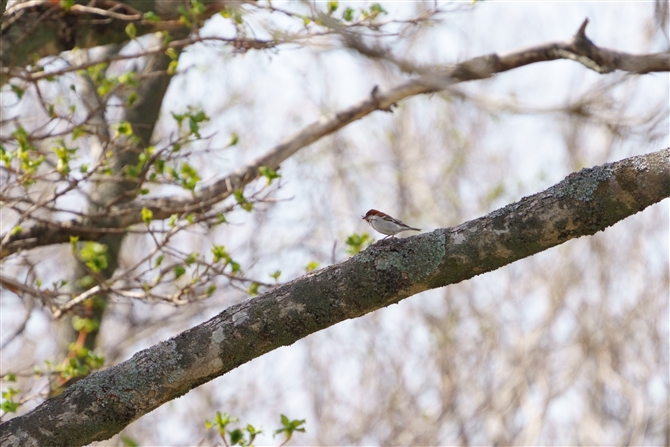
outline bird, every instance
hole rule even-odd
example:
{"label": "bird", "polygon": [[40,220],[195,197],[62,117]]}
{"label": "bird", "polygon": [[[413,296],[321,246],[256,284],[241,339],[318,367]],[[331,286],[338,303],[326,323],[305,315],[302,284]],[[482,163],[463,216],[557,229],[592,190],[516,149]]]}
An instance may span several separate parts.
{"label": "bird", "polygon": [[398,233],[409,230],[416,231],[421,231],[420,229],[411,227],[396,219],[380,211],[371,208],[362,218],[369,223],[372,228],[381,233],[386,235],[385,239],[389,237],[394,237]]}

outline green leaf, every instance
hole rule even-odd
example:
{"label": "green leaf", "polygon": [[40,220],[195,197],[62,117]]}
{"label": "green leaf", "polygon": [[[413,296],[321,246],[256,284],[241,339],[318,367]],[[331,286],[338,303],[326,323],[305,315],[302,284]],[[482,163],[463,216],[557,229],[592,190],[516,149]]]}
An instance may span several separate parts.
{"label": "green leaf", "polygon": [[171,167],[169,167],[166,169],[168,176],[177,181],[180,180],[180,176],[178,172],[173,168]]}
{"label": "green leaf", "polygon": [[190,118],[189,122],[189,126],[190,132],[196,136],[196,138],[201,138],[201,136],[199,132],[199,126],[198,122]]}
{"label": "green leaf", "polygon": [[86,333],[90,333],[95,331],[99,328],[100,324],[99,320],[84,318],[75,315],[72,319],[72,324],[73,328],[77,331],[82,331]]}
{"label": "green leaf", "polygon": [[90,275],[85,275],[80,278],[76,281],[77,286],[81,288],[82,289],[87,289],[91,287],[95,284],[95,279]]}
{"label": "green leaf", "polygon": [[108,260],[107,245],[94,242],[85,242],[79,252],[79,259],[89,268],[94,272],[98,273],[108,267]]}
{"label": "green leaf", "polygon": [[388,14],[386,10],[384,10],[382,6],[378,3],[374,3],[370,8],[371,13],[373,13],[375,17],[380,14]]}
{"label": "green leaf", "polygon": [[198,255],[199,254],[195,252],[190,254],[187,257],[184,262],[189,266],[196,262]]}
{"label": "green leaf", "polygon": [[369,11],[368,11],[364,9],[362,10],[363,18],[367,20],[373,20],[379,15],[383,14],[387,14],[387,11],[383,9],[383,8],[379,3],[376,3],[372,4]]}
{"label": "green leaf", "polygon": [[277,281],[281,274],[281,272],[282,271],[278,270],[268,276],[272,277],[275,281]]}
{"label": "green leaf", "polygon": [[133,130],[131,124],[126,121],[122,121],[113,126],[114,129],[116,134],[115,137],[117,137],[121,135],[125,136],[129,136],[133,134]]}
{"label": "green leaf", "polygon": [[231,147],[237,145],[239,141],[239,137],[237,133],[233,132],[234,133],[231,133],[227,147]]}
{"label": "green leaf", "polygon": [[175,279],[177,279],[182,276],[186,273],[186,271],[185,267],[181,265],[178,265],[174,267],[173,266],[173,270],[175,275]]}
{"label": "green leaf", "polygon": [[358,233],[354,233],[346,239],[345,243],[348,247],[346,252],[350,255],[354,255],[358,253],[371,244],[373,240],[368,233],[356,234]]}
{"label": "green leaf", "polygon": [[218,246],[214,245],[211,250],[212,254],[214,255],[213,258],[213,262],[216,263],[223,259],[228,260],[230,259],[230,257],[225,249],[225,246]]}
{"label": "green leaf", "polygon": [[126,165],[124,168],[127,177],[132,179],[133,178],[137,178],[140,174],[142,170],[140,167],[132,165]]}
{"label": "green leaf", "polygon": [[163,46],[167,47],[166,46],[172,41],[172,36],[168,31],[164,31],[162,32],[163,40]]}
{"label": "green leaf", "polygon": [[[4,400],[0,403],[0,410],[4,412],[5,413],[12,413],[16,412],[19,406],[19,403],[8,399],[6,400],[2,399]],[[3,394],[4,396],[4,391]]]}
{"label": "green leaf", "polygon": [[198,0],[191,0],[191,11],[190,11],[193,16],[197,16],[200,15],[204,13],[206,9],[204,4]]}
{"label": "green leaf", "polygon": [[240,264],[231,259],[229,263],[230,264],[232,273],[240,272],[241,268]]}
{"label": "green leaf", "polygon": [[213,262],[216,263],[223,260],[225,265],[224,264],[224,268],[229,265],[230,265],[233,273],[240,271],[240,265],[232,259],[228,252],[226,251],[224,246],[213,245],[211,251],[213,255]]}
{"label": "green leaf", "polygon": [[251,446],[254,440],[257,435],[262,433],[262,429],[257,429],[251,425],[249,423],[246,428],[246,430],[250,435],[250,437],[247,444]]}
{"label": "green leaf", "polygon": [[97,354],[92,351],[88,351],[87,355],[84,361],[91,369],[97,369],[101,368],[104,364],[104,356],[100,355]]}
{"label": "green leaf", "polygon": [[128,96],[126,100],[126,107],[130,107],[139,99],[139,95],[135,92],[131,92]]}
{"label": "green leaf", "polygon": [[144,19],[151,22],[160,22],[161,20],[161,18],[155,13],[151,11],[149,11],[145,13],[144,12],[143,17]]}
{"label": "green leaf", "polygon": [[61,174],[66,175],[70,173],[70,162],[74,157],[77,152],[78,148],[70,148],[65,145],[65,141],[61,140],[58,140],[58,146],[51,148],[51,149],[58,159],[56,163],[56,171],[60,172]]}
{"label": "green leaf", "polygon": [[118,79],[116,78],[105,78],[100,84],[100,85],[97,90],[97,91],[100,96],[104,96],[108,94],[114,87],[118,85]]}
{"label": "green leaf", "polygon": [[125,435],[120,435],[120,439],[124,447],[138,447],[141,445],[131,438]]}
{"label": "green leaf", "polygon": [[196,114],[191,112],[186,114],[189,119],[189,127],[191,134],[195,135],[197,139],[201,138],[199,131],[199,124],[206,121],[209,121],[209,117],[202,111],[198,111]]}
{"label": "green leaf", "polygon": [[247,290],[247,293],[248,291],[249,295],[254,296],[258,295],[259,284],[253,281]]}
{"label": "green leaf", "polygon": [[130,39],[132,40],[136,38],[137,32],[136,28],[134,23],[130,22],[125,28],[125,32]]}
{"label": "green leaf", "polygon": [[164,255],[159,255],[156,259],[154,263],[154,267],[159,267],[162,263],[164,259]]}
{"label": "green leaf", "polygon": [[105,72],[109,64],[104,62],[99,64],[93,65],[87,68],[85,72],[92,81],[96,84],[100,84],[105,77]]}
{"label": "green leaf", "polygon": [[[182,14],[181,16],[180,14],[179,22],[187,28],[191,28],[192,26],[192,24],[190,20],[186,14]],[[179,10],[180,8],[183,12],[184,11],[186,10],[181,6],[177,9]]]}
{"label": "green leaf", "polygon": [[242,430],[238,428],[238,429],[233,430],[228,432],[230,437],[230,443],[231,445],[235,445],[239,443],[244,438],[244,434]]}
{"label": "green leaf", "polygon": [[184,114],[177,114],[173,112],[171,113],[173,118],[177,122],[177,126],[180,127],[181,127],[182,124],[184,119],[186,118],[186,115]]}
{"label": "green leaf", "polygon": [[13,227],[13,228],[10,232],[10,236],[14,237],[15,236],[21,233],[22,229],[19,225],[17,225]]}
{"label": "green leaf", "polygon": [[72,253],[76,253],[77,249],[77,243],[79,239],[79,236],[70,236],[70,242]]}
{"label": "green leaf", "polygon": [[259,172],[267,179],[267,185],[271,184],[272,180],[280,177],[282,176],[275,171],[266,166],[262,166],[259,168]]}
{"label": "green leaf", "polygon": [[337,0],[332,0],[327,2],[327,10],[328,14],[332,14],[334,12],[338,9],[339,4]]}
{"label": "green leaf", "polygon": [[183,163],[180,167],[180,171],[181,185],[186,189],[193,191],[197,185],[198,181],[201,179],[196,169],[187,163]]}
{"label": "green leaf", "polygon": [[10,84],[10,87],[13,93],[14,92],[16,94],[19,100],[22,99],[23,95],[24,95],[25,91],[24,89],[14,84]]}
{"label": "green leaf", "polygon": [[153,216],[153,212],[149,209],[145,207],[141,209],[142,220],[147,226],[151,223]]}
{"label": "green leaf", "polygon": [[4,381],[9,382],[15,382],[16,380],[16,374],[12,373],[7,373],[3,378]]}
{"label": "green leaf", "polygon": [[208,420],[205,421],[205,426],[207,429],[216,427],[218,431],[221,436],[225,435],[225,430],[227,425],[232,422],[236,422],[239,420],[235,417],[231,417],[227,412],[222,415],[220,411],[217,411],[214,421],[211,422]]}
{"label": "green leaf", "polygon": [[179,58],[177,51],[173,48],[168,48],[165,53],[170,59],[174,61],[178,60],[178,56]]}
{"label": "green leaf", "polygon": [[343,20],[347,21],[351,21],[352,20],[354,15],[354,11],[351,7],[347,7],[343,13],[342,18],[343,16]]}
{"label": "green leaf", "polygon": [[72,131],[72,137],[73,141],[85,135],[86,133],[86,131],[84,127],[82,126],[76,126]]}
{"label": "green leaf", "polygon": [[174,75],[177,71],[178,65],[178,61],[171,61],[166,71],[168,75]]}
{"label": "green leaf", "polygon": [[19,391],[19,390],[12,387],[9,387],[8,389],[2,392],[2,398],[5,399],[11,399],[20,392]]}
{"label": "green leaf", "polygon": [[232,18],[237,24],[241,24],[243,23],[243,19],[241,14],[239,10],[231,8],[227,6],[226,5],[225,9],[220,12],[220,15],[225,18]]}
{"label": "green leaf", "polygon": [[246,202],[246,200],[243,195],[243,191],[239,189],[235,189],[237,190],[234,190],[233,194],[238,204],[239,202],[240,204]]}
{"label": "green leaf", "polygon": [[75,4],[75,0],[60,0],[59,4],[65,11],[69,11],[74,4]]}
{"label": "green leaf", "polygon": [[243,191],[240,189],[238,189],[233,192],[235,198],[237,202],[245,211],[250,212],[253,208],[253,204],[249,202],[245,199],[243,195]]}
{"label": "green leaf", "polygon": [[131,71],[130,71],[123,74],[118,77],[118,81],[120,84],[127,85],[135,87],[139,87],[139,78],[137,72]]}
{"label": "green leaf", "polygon": [[307,421],[303,420],[288,420],[290,419],[281,413],[281,418],[282,428],[278,429],[274,431],[274,435],[284,433],[286,437],[286,441],[290,440],[294,432],[300,432],[304,433],[306,431],[304,427],[300,427]]}
{"label": "green leaf", "polygon": [[319,263],[315,261],[310,261],[306,267],[305,268],[306,272],[311,272],[317,269],[319,265]]}

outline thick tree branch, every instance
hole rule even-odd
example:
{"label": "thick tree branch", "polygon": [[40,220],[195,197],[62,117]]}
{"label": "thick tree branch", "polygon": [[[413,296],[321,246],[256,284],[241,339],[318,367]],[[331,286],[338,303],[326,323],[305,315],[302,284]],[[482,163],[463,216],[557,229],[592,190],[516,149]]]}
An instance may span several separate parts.
{"label": "thick tree branch", "polygon": [[670,196],[670,148],[653,153],[630,158],[574,173],[553,187],[474,220],[453,228],[441,229],[407,238],[381,241],[346,261],[306,275],[257,297],[230,307],[206,322],[134,355],[130,360],[93,374],[26,414],[0,425],[0,445],[73,446],[107,439],[144,414],[200,385],[276,348],[292,344],[306,336],[345,320],[361,316],[423,291],[457,283],[576,238],[596,233]]}
{"label": "thick tree branch", "polygon": [[438,91],[459,82],[488,78],[495,74],[538,62],[562,59],[574,60],[599,73],[607,73],[617,69],[639,74],[653,72],[670,71],[670,53],[634,55],[596,47],[585,35],[586,20],[571,41],[563,43],[551,43],[499,56],[495,54],[474,58],[444,69],[416,77],[386,91],[374,88],[370,96],[342,111],[325,116],[288,138],[260,157],[193,195],[176,198],[169,197],[140,199],[117,207],[103,216],[94,216],[63,223],[37,224],[8,237],[0,252],[0,259],[19,251],[47,245],[69,242],[70,236],[77,236],[82,240],[97,240],[105,233],[94,230],[101,227],[124,228],[142,222],[141,209],[146,208],[152,211],[154,220],[166,219],[175,214],[193,213],[197,214],[205,212],[260,176],[259,169],[263,165],[275,170],[284,161],[306,146],[377,110],[390,111],[394,104],[408,97]]}

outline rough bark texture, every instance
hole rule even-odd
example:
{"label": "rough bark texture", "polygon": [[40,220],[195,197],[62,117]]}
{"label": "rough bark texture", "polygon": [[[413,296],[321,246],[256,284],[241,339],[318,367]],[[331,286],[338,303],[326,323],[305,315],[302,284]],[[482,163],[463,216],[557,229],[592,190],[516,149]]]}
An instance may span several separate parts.
{"label": "rough bark texture", "polygon": [[1,425],[0,443],[4,446],[75,446],[110,438],[131,422],[168,401],[251,360],[279,347],[289,345],[312,333],[392,304],[422,291],[457,283],[576,238],[596,233],[670,196],[670,148],[650,154],[638,156],[574,173],[553,187],[477,219],[449,229],[441,229],[409,238],[380,241],[347,261],[317,271],[278,287],[263,295],[230,307],[206,322],[134,355],[130,360],[93,374],[75,384],[60,395],[43,403],[34,410]]}

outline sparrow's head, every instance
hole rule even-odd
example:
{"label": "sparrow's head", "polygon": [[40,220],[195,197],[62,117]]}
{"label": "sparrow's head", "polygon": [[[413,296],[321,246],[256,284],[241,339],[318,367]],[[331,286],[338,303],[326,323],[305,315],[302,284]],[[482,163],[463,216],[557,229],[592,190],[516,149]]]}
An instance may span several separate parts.
{"label": "sparrow's head", "polygon": [[370,209],[366,214],[366,215],[361,218],[364,220],[369,221],[371,218],[376,217],[380,217],[384,216],[384,213],[382,213],[379,211],[374,209]]}

